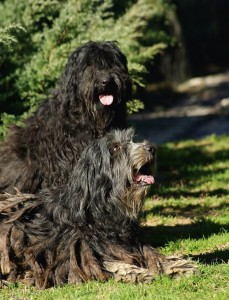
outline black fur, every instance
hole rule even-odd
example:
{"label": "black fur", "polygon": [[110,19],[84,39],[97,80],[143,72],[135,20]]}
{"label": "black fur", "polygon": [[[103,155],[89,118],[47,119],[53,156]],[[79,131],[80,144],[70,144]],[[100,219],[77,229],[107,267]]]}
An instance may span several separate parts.
{"label": "black fur", "polygon": [[109,133],[104,137],[94,141],[85,150],[75,167],[67,185],[62,187],[52,188],[35,196],[18,194],[18,196],[0,195],[0,224],[1,228],[0,239],[0,274],[3,279],[9,281],[21,281],[34,284],[40,289],[65,283],[74,283],[85,282],[89,280],[105,280],[110,277],[114,277],[119,280],[136,282],[152,280],[158,274],[163,273],[172,274],[189,272],[194,269],[187,261],[179,260],[175,262],[175,269],[173,271],[174,261],[156,252],[152,247],[142,244],[138,236],[139,225],[138,219],[148,184],[153,182],[150,172],[155,159],[155,147],[147,142],[137,144],[132,142],[132,131],[116,131]]}
{"label": "black fur", "polygon": [[[60,80],[59,86],[50,98],[41,103],[34,115],[27,119],[23,128],[15,126],[11,128],[7,141],[2,144],[0,150],[0,192],[6,191],[12,193],[15,187],[24,192],[34,193],[43,188],[60,185],[66,183],[73,167],[85,147],[92,139],[102,136],[111,128],[124,128],[126,124],[126,101],[131,98],[131,80],[128,73],[127,64],[127,59],[114,42],[89,42],[74,51],[70,57]],[[109,105],[104,105],[99,99],[101,95],[112,95],[114,101]]]}

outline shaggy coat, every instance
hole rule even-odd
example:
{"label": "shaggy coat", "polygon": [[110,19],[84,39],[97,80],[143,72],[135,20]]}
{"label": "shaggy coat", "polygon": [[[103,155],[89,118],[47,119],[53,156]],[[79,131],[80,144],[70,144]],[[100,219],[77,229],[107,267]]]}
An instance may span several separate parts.
{"label": "shaggy coat", "polygon": [[1,228],[0,239],[0,273],[2,280],[11,281],[20,281],[32,284],[39,288],[45,288],[66,283],[78,283],[93,280],[98,280],[102,281],[112,277],[118,280],[136,282],[150,282],[157,274],[164,273],[174,275],[194,272],[195,268],[189,261],[172,257],[166,257],[158,253],[151,246],[143,245],[138,236],[139,227],[138,218],[148,186],[154,183],[151,169],[155,159],[155,147],[147,142],[141,143],[133,143],[131,130],[125,131],[113,131],[102,138],[94,141],[85,149],[75,167],[72,175],[66,185],[62,187],[51,188],[35,196],[19,194],[16,196],[2,195],[0,199],[0,224]]}
{"label": "shaggy coat", "polygon": [[71,54],[59,83],[59,87],[55,90],[50,98],[41,103],[34,115],[27,119],[23,128],[15,126],[11,128],[7,141],[2,143],[0,149],[0,192],[14,192],[14,187],[18,188],[21,192],[34,193],[43,188],[60,185],[66,183],[75,163],[79,158],[82,151],[92,139],[102,136],[111,128],[124,128],[126,124],[126,103],[131,96],[132,83],[128,73],[126,57],[118,48],[114,42],[89,42],[77,49]]}

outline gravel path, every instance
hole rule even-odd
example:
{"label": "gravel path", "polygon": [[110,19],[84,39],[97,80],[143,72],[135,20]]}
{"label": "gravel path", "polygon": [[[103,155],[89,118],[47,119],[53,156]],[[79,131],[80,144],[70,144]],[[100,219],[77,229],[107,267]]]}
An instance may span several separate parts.
{"label": "gravel path", "polygon": [[145,138],[157,144],[159,144],[170,141],[176,141],[188,139],[198,139],[213,134],[219,135],[224,134],[229,134],[229,71],[227,73],[199,78],[194,78],[179,86],[177,90],[183,93],[185,92],[187,96],[181,99],[172,106],[163,109],[159,112],[138,113],[130,116],[129,120],[129,124],[134,127],[139,138]]}

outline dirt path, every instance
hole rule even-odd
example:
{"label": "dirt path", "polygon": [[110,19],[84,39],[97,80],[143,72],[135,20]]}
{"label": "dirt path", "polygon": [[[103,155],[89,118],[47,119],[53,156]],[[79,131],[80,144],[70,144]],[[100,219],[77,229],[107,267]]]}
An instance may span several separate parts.
{"label": "dirt path", "polygon": [[221,135],[222,134],[229,134],[229,72],[217,75],[198,78],[194,78],[177,87],[177,91],[181,93],[185,93],[186,96],[180,99],[168,107],[165,107],[159,111],[135,114],[129,117],[129,123],[136,128],[137,135],[141,138],[146,138],[155,143],[159,144],[170,141],[175,141],[187,139],[198,139],[213,134]]}

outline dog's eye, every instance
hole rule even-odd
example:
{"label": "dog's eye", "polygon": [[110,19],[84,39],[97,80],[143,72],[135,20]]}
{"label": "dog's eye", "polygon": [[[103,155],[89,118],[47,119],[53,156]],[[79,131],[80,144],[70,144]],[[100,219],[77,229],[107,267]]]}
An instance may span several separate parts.
{"label": "dog's eye", "polygon": [[121,150],[121,145],[120,144],[116,144],[115,146],[114,144],[113,151],[116,152],[117,152]]}

